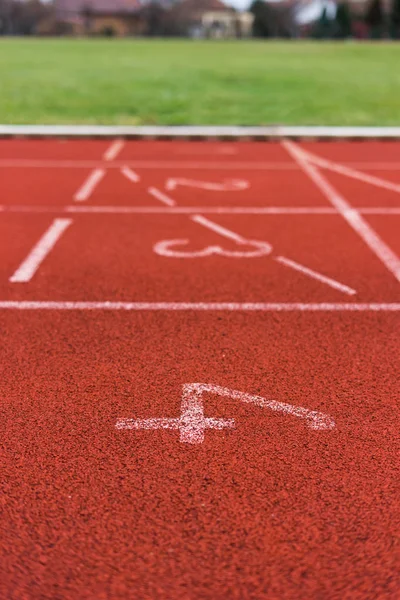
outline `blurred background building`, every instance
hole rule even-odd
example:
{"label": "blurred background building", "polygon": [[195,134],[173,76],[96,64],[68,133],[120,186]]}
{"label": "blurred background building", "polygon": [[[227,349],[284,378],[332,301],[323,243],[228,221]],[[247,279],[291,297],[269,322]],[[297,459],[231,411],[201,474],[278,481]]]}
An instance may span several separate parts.
{"label": "blurred background building", "polygon": [[259,38],[287,38],[310,37],[318,39],[375,38],[400,39],[400,0],[253,0],[245,11],[239,10],[221,0],[0,0],[0,35],[51,35],[128,37],[133,36],[182,36],[200,39]]}

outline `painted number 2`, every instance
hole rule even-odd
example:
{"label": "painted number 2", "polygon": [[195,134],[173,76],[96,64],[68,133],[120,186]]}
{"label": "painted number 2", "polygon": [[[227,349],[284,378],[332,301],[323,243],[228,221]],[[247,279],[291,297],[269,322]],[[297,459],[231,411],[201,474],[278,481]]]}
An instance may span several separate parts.
{"label": "painted number 2", "polygon": [[206,429],[222,430],[227,429],[232,429],[236,426],[234,419],[215,418],[205,417],[203,398],[204,394],[211,394],[250,404],[276,412],[286,414],[304,420],[309,428],[316,430],[332,430],[335,426],[334,420],[326,414],[289,404],[276,401],[211,384],[197,383],[183,384],[180,418],[172,418],[128,419],[119,419],[116,424],[116,428],[120,430],[149,430],[162,429],[179,430],[181,443],[196,444],[203,443]]}

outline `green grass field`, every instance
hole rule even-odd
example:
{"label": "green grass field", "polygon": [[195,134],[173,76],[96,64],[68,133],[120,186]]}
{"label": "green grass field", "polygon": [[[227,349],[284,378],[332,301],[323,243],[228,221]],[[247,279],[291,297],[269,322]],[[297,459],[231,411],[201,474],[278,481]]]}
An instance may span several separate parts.
{"label": "green grass field", "polygon": [[11,124],[43,123],[134,124],[244,124],[400,125],[400,44],[281,42],[209,42],[146,40],[84,40],[2,39],[0,43],[0,122]]}

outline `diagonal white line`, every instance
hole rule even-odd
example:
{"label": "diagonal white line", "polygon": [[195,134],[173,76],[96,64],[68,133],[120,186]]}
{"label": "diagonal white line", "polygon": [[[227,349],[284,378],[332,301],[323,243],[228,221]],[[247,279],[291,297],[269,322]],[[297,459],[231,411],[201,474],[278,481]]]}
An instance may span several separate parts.
{"label": "diagonal white line", "polygon": [[134,171],[130,168],[126,166],[121,168],[121,173],[130,181],[134,183],[136,183],[140,181],[140,176]]}
{"label": "diagonal white line", "polygon": [[326,179],[314,165],[310,163],[305,153],[295,144],[289,141],[283,141],[282,143],[289,153],[330,202],[338,211],[346,221],[358,234],[398,281],[400,281],[400,260],[397,256],[364,219],[335,189]]}
{"label": "diagonal white line", "polygon": [[124,146],[124,140],[120,139],[119,140],[115,140],[111,145],[105,152],[102,158],[106,161],[111,161],[115,159],[120,152]]}
{"label": "diagonal white line", "polygon": [[399,193],[400,193],[400,185],[372,175],[358,171],[354,169],[317,156],[302,148],[301,151],[306,155],[308,160],[318,166],[326,169],[363,182],[371,184],[375,186]]}
{"label": "diagonal white line", "polygon": [[94,190],[105,175],[105,169],[96,169],[91,172],[86,180],[81,187],[74,196],[74,200],[77,202],[82,202],[86,201],[90,197]]}
{"label": "diagonal white line", "polygon": [[199,224],[224,237],[232,240],[239,244],[246,244],[247,240],[241,236],[227,229],[200,215],[196,215],[192,217],[191,216],[191,220]]}
{"label": "diagonal white line", "polygon": [[176,205],[176,202],[164,193],[157,189],[158,188],[151,187],[149,188],[148,189],[148,193],[166,205],[171,207]]}
{"label": "diagonal white line", "polygon": [[[89,199],[97,186],[103,178],[106,172],[104,168],[94,168],[91,172],[86,180],[74,195],[74,201],[79,202],[83,202]],[[124,144],[124,140],[115,140],[105,152],[102,159],[109,162],[114,159],[118,155]]]}
{"label": "diagonal white line", "polygon": [[33,248],[27,257],[9,280],[11,283],[25,283],[31,280],[41,264],[48,255],[67,228],[71,225],[72,221],[71,219],[55,219],[49,228]]}
{"label": "diagonal white line", "polygon": [[275,258],[276,261],[288,267],[298,271],[327,285],[331,287],[349,295],[357,294],[355,290],[337,281],[300,264],[290,259],[280,256]]}

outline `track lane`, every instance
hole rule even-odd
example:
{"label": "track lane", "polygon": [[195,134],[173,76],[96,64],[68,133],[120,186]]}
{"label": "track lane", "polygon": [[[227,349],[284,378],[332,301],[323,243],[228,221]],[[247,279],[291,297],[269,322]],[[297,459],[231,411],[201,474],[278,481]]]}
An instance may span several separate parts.
{"label": "track lane", "polygon": [[[397,312],[297,311],[172,311],[56,310],[1,310],[0,323],[4,343],[0,345],[0,416],[2,476],[0,503],[5,515],[0,544],[0,598],[137,598],[297,600],[320,598],[328,600],[397,600],[400,588],[396,534],[400,525],[398,493],[399,409],[399,318]],[[197,302],[390,303],[399,302],[398,283],[338,214],[252,215],[202,215],[241,238],[265,240],[275,246],[273,255],[249,260],[214,256],[201,259],[169,259],[153,253],[158,240],[188,238],[190,251],[221,243],[228,252],[244,246],[191,219],[191,214],[78,214],[28,284],[11,284],[8,279],[58,214],[5,213],[0,214],[0,300]],[[226,144],[205,145],[217,152],[203,155],[204,143],[127,142],[118,158],[158,160],[217,160],[229,166],[244,160],[276,162],[277,168],[245,173],[261,189],[275,186],[276,198],[265,206],[328,206],[306,178],[293,169],[277,169],[283,163],[293,166],[280,146],[265,144]],[[206,417],[236,421],[234,429],[207,430],[202,445],[181,444],[177,430],[123,431],[115,428],[119,419],[179,418],[183,384],[206,383],[323,413],[335,420],[335,429],[315,432],[295,417],[209,393],[204,399]],[[91,160],[100,165],[110,143],[0,142],[0,157]],[[396,161],[397,144],[306,145],[311,151],[339,162]],[[135,206],[142,182],[123,182],[116,159],[86,205]],[[52,176],[44,170],[36,186],[16,187],[4,202],[36,208],[41,187],[45,206],[73,204],[41,184]],[[273,260],[283,255],[356,289],[354,298]],[[364,214],[365,219],[391,248],[398,253],[397,216]],[[363,206],[376,208],[388,206],[387,198],[376,188]],[[69,191],[77,173],[69,167],[56,175]],[[192,206],[192,190],[176,189],[178,206]],[[215,206],[216,191],[200,190],[196,198],[209,207]],[[355,182],[347,201],[358,206],[365,183]],[[159,171],[146,170],[142,183],[161,186]],[[253,193],[245,191],[246,203],[254,204]],[[215,181],[215,170],[199,172]],[[242,207],[229,197],[222,205]]]}

